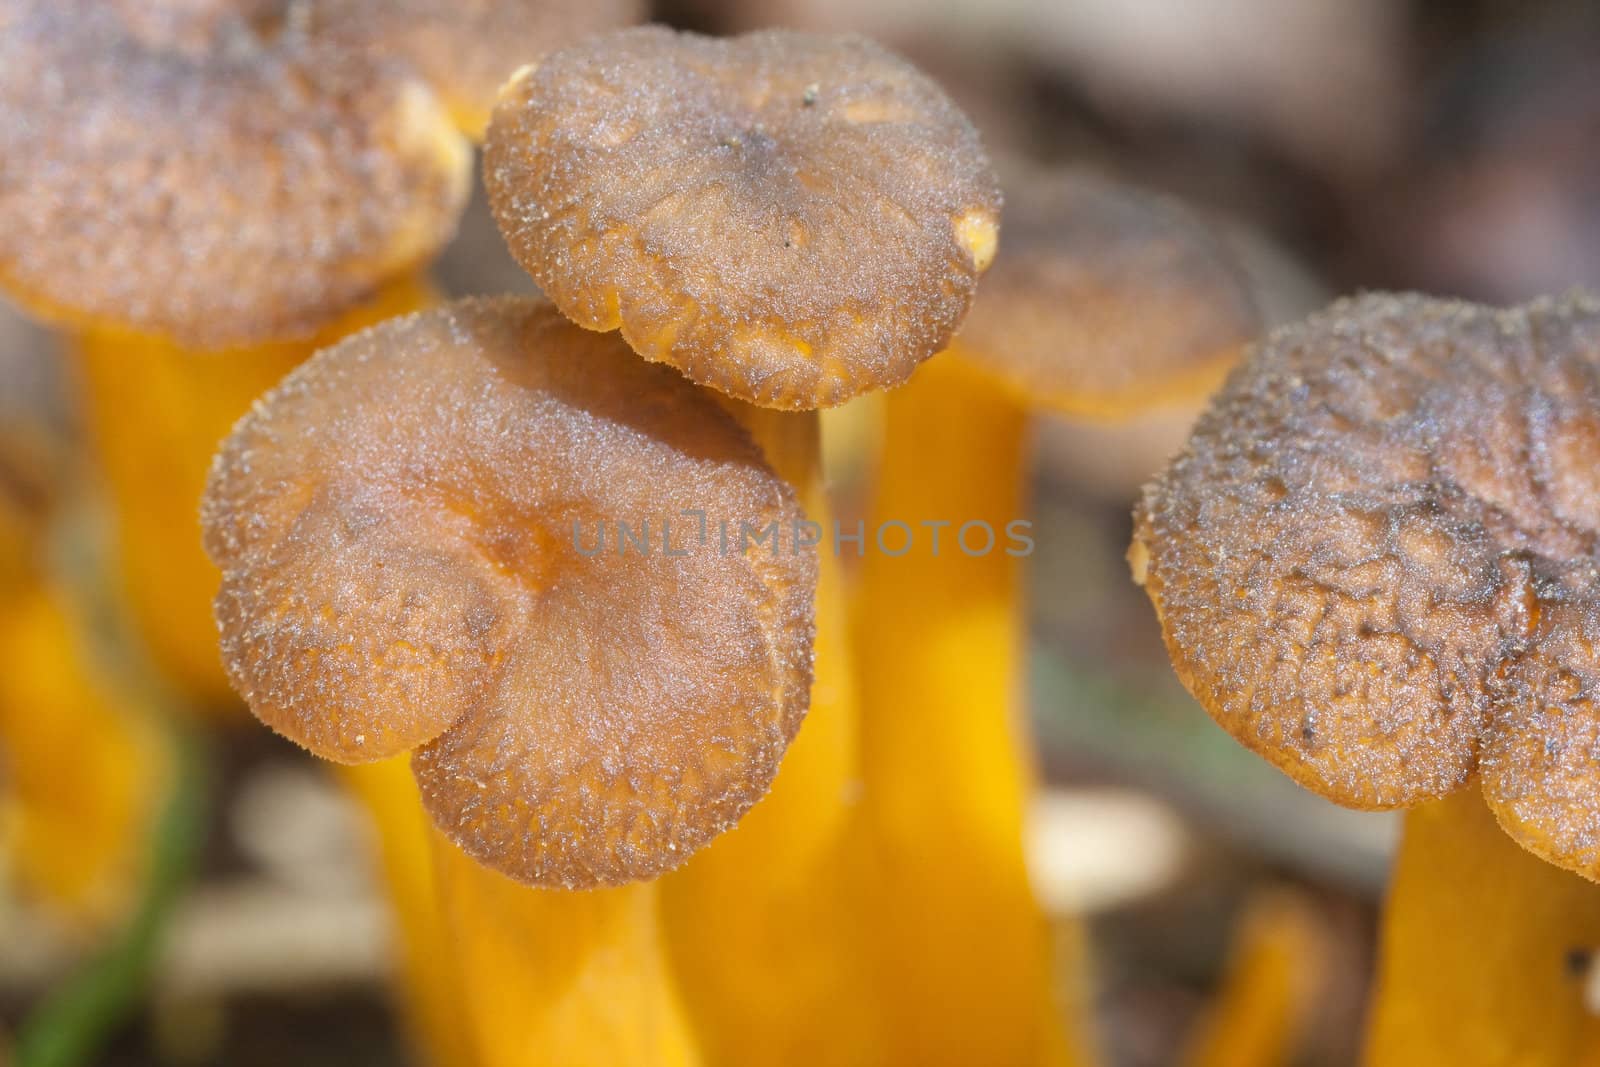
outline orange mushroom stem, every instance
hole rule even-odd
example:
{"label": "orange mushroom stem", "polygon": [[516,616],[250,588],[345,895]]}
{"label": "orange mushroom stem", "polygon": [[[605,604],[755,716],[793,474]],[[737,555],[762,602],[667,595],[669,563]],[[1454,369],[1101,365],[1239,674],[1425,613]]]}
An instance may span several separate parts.
{"label": "orange mushroom stem", "polygon": [[[732,830],[661,883],[663,927],[684,1001],[701,1035],[707,1062],[721,1064],[881,1063],[885,1037],[873,992],[875,979],[860,949],[871,936],[872,915],[865,903],[859,812],[860,780],[858,696],[845,615],[844,581],[837,555],[819,545],[816,664],[806,724],[791,747],[770,793]],[[773,411],[729,400],[723,405],[748,429],[778,473],[796,487],[809,524],[806,539],[828,537],[832,513],[822,475],[817,413]]]}
{"label": "orange mushroom stem", "polygon": [[734,422],[682,377],[639,361],[614,338],[578,330],[540,300],[468,301],[380,326],[321,353],[258,404],[219,453],[206,499],[207,547],[225,575],[217,606],[230,674],[260,718],[313,751],[345,763],[375,762],[413,748],[412,768],[434,835],[434,882],[466,1046],[486,1063],[520,1063],[535,1050],[560,1062],[687,1063],[694,1049],[665,970],[654,885],[624,886],[672,869],[738,819],[766,790],[805,710],[810,681],[815,550],[728,551],[669,524],[686,508],[739,518],[741,526],[793,528],[801,516],[793,494]]}
{"label": "orange mushroom stem", "polygon": [[1086,175],[1060,174],[1017,183],[1007,196],[1008,234],[956,344],[888,398],[885,434],[859,591],[858,647],[863,689],[863,759],[868,805],[895,907],[886,909],[883,929],[896,959],[915,959],[896,988],[901,1030],[917,1035],[922,1062],[960,1062],[992,1056],[1012,1063],[1049,1063],[1089,1056],[1081,987],[1069,990],[1075,1010],[1065,1034],[1051,1009],[1057,976],[1043,915],[1029,884],[1022,842],[1034,777],[1021,670],[1026,641],[1022,586],[1033,537],[1026,510],[1028,422],[1033,409],[1110,417],[1216,381],[1255,327],[1254,307],[1230,258],[1204,226],[1170,203]]}
{"label": "orange mushroom stem", "polygon": [[1279,1067],[1300,1062],[1312,1041],[1317,1005],[1325,998],[1329,987],[1329,935],[1309,903],[1289,889],[1260,891],[1247,902],[1233,935],[1228,964],[1215,997],[1187,1042],[1180,1062],[1186,1067]]}
{"label": "orange mushroom stem", "polygon": [[69,926],[99,933],[125,917],[147,862],[143,850],[170,772],[161,734],[147,710],[125,692],[85,644],[70,596],[58,581],[41,576],[0,593],[0,748],[5,752],[7,773],[0,787],[0,843],[20,884]]}
{"label": "orange mushroom stem", "polygon": [[[861,666],[863,764],[870,840],[876,867],[875,933],[893,1030],[914,1062],[1048,1064],[1087,1062],[1085,1048],[1069,1053],[1056,1009],[1056,973],[1047,921],[1030,887],[1022,842],[1033,773],[1020,694],[1023,649],[1020,542],[1005,543],[1006,529],[1022,512],[1026,418],[1008,398],[980,385],[976,374],[945,356],[922,370],[911,384],[889,395],[882,463],[869,526],[907,523],[909,549],[896,542],[870,546],[857,591],[857,649]],[[936,550],[928,522],[947,522]],[[967,541],[978,554],[967,556],[957,542],[965,524]],[[1079,1015],[1073,1040],[1082,1042],[1085,1028]]]}
{"label": "orange mushroom stem", "polygon": [[440,926],[448,952],[434,964],[451,989],[456,1025],[464,1031],[473,1067],[520,1067],[534,1061],[589,1067],[696,1067],[701,1061],[697,1039],[679,992],[664,944],[659,886],[653,882],[581,891],[528,887],[478,863],[436,830],[430,836]]}
{"label": "orange mushroom stem", "polygon": [[1438,1067],[1467,1063],[1509,1067],[1548,1067],[1585,1062],[1600,1050],[1600,1021],[1585,991],[1590,952],[1600,944],[1600,886],[1537,858],[1507,836],[1476,790],[1470,788],[1441,800],[1422,804],[1406,812],[1401,846],[1382,918],[1378,962],[1364,1062],[1374,1067]]}

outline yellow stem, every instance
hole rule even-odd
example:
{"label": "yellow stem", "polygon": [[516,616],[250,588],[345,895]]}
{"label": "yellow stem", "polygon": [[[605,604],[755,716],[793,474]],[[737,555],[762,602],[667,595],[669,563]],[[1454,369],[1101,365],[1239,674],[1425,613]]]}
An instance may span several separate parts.
{"label": "yellow stem", "polygon": [[0,612],[0,747],[6,766],[0,777],[0,838],[22,881],[66,920],[92,932],[121,918],[140,879],[147,825],[153,820],[169,774],[159,739],[152,725],[111,682],[81,641],[81,622],[71,614],[68,595],[51,581],[41,580],[9,597]]}
{"label": "yellow stem", "polygon": [[1600,887],[1534,857],[1505,836],[1474,785],[1452,797],[1409,810],[1383,919],[1379,969],[1365,1061],[1370,1067],[1553,1067],[1578,1063],[1581,1053],[1600,1047],[1600,1019],[1584,1007],[1584,958],[1600,946]]}
{"label": "yellow stem", "polygon": [[1326,984],[1327,944],[1311,907],[1287,891],[1268,891],[1251,901],[1236,934],[1232,957],[1219,994],[1191,1039],[1181,1062],[1188,1067],[1279,1067],[1297,1062],[1304,1049],[1308,1027]]}
{"label": "yellow stem", "polygon": [[656,882],[592,891],[532,890],[477,864],[437,832],[429,833],[449,955],[435,964],[448,968],[458,1014],[479,1067],[525,1067],[531,1063],[567,1067],[689,1067],[701,1061],[667,966],[659,919],[659,895]]}
{"label": "yellow stem", "polygon": [[[785,758],[771,792],[734,828],[662,882],[663,911],[673,962],[710,1064],[757,1065],[882,1063],[863,945],[865,918],[857,836],[853,832],[859,792],[856,699],[838,563],[826,542],[820,546],[815,675],[808,718]],[[809,519],[830,531],[831,515],[821,476],[816,413],[775,412],[730,402],[726,406],[751,431],[776,470],[796,487]],[[792,550],[792,532],[785,530],[780,551]]]}
{"label": "yellow stem", "polygon": [[220,578],[201,548],[198,509],[213,454],[220,441],[257,398],[318,348],[371,323],[420,308],[435,299],[425,280],[412,276],[395,283],[309,340],[213,351],[193,351],[158,337],[100,328],[81,334],[72,345],[80,402],[93,452],[109,494],[116,541],[117,570],[124,602],[150,654],[169,681],[203,706],[237,707],[221,668],[210,604]]}
{"label": "yellow stem", "polygon": [[[1084,1034],[1064,1035],[1056,1010],[1048,924],[1028,884],[1022,831],[1034,774],[1019,690],[1024,619],[1021,602],[1021,557],[1008,554],[1007,524],[1021,517],[1026,453],[1026,412],[949,353],[923,367],[910,384],[888,396],[884,444],[858,593],[857,649],[863,699],[862,754],[873,853],[881,863],[875,942],[882,950],[897,1052],[905,1063],[1081,1063]],[[895,557],[907,535],[901,527],[884,527],[884,547],[874,541],[884,523],[905,523],[914,537],[910,551]],[[927,522],[945,522],[935,553]],[[965,523],[984,523],[993,534],[992,546],[980,525],[968,528],[964,552],[960,536]]]}
{"label": "yellow stem", "polygon": [[396,932],[395,978],[406,1023],[427,1067],[467,1067],[472,1064],[466,1029],[455,1001],[452,972],[448,963],[451,947],[439,901],[430,841],[433,830],[419,798],[407,754],[376,763],[337,767],[340,779],[366,811],[377,839],[378,857]]}

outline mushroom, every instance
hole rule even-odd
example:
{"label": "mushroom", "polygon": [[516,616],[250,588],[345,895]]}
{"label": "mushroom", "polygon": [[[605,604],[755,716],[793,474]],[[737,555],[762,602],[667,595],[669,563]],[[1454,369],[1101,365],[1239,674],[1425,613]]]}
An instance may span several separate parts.
{"label": "mushroom", "polygon": [[[721,41],[649,27],[597,37],[547,56],[509,81],[491,120],[484,156],[489,199],[513,254],[565,314],[589,330],[617,330],[635,351],[721,393],[796,487],[819,536],[832,534],[819,472],[815,409],[900,382],[946,342],[961,319],[993,248],[1000,209],[997,184],[973,128],[935,85],[905,62],[865,40],[771,31]],[[818,597],[817,677],[807,722],[769,796],[732,832],[662,883],[665,928],[685,994],[710,1058],[724,1062],[808,1062],[847,1054],[872,1063],[886,1040],[863,946],[874,923],[854,797],[860,793],[854,691],[835,553],[823,550]]]}
{"label": "mushroom", "polygon": [[309,31],[318,37],[401,56],[411,61],[444,101],[459,128],[474,140],[482,140],[499,88],[515,71],[544,52],[586,35],[637,22],[644,16],[644,0],[317,0],[309,6]]}
{"label": "mushroom", "polygon": [[1085,419],[1113,419],[1136,415],[1165,403],[1186,401],[1214,391],[1258,326],[1259,315],[1243,269],[1216,231],[1178,203],[1083,170],[1023,172],[1008,184],[1008,238],[952,350],[1009,390],[1020,410],[1041,410]]}
{"label": "mushroom", "polygon": [[420,303],[426,291],[408,277],[451,235],[466,194],[470,152],[428,90],[398,64],[311,41],[290,26],[262,27],[244,17],[262,6],[197,0],[112,5],[79,0],[3,0],[0,39],[0,286],[25,307],[76,334],[91,441],[111,482],[124,589],[149,645],[168,674],[193,695],[218,702],[228,694],[214,655],[208,603],[217,579],[193,538],[172,535],[193,526],[206,458],[248,401],[335,332]]}
{"label": "mushroom", "polygon": [[[815,552],[723,551],[715,529],[704,542],[683,509],[791,530],[801,516],[793,494],[730,417],[676,374],[642,363],[615,338],[578,330],[540,299],[469,301],[383,324],[320,353],[261,401],[219,452],[205,504],[206,545],[225,575],[216,605],[231,677],[262,720],[322,756],[348,762],[382,760],[410,747],[423,807],[450,845],[434,849],[439,906],[468,1030],[483,1056],[593,1056],[605,1042],[687,1041],[662,969],[653,885],[594,895],[529,894],[478,866],[478,862],[531,886],[617,886],[671,870],[740,817],[767,788],[804,712],[810,678]],[[555,995],[572,980],[628,1003],[627,1026],[594,1027],[590,998]],[[663,1062],[671,1058],[616,1049],[601,1062]],[[558,956],[525,951],[535,934],[547,953],[558,936]],[[623,522],[647,542],[620,541]]]}
{"label": "mushroom", "polygon": [[617,330],[642,357],[675,366],[692,380],[761,407],[808,411],[904,381],[921,361],[943,348],[963,318],[998,237],[999,193],[976,132],[938,87],[908,64],[865,39],[770,31],[721,40],[646,26],[595,37],[542,58],[505,85],[485,149],[485,176],[492,205],[514,256],[568,318],[591,330]]}
{"label": "mushroom", "polygon": [[[1022,702],[1022,574],[1031,539],[1023,520],[1030,411],[1111,417],[1212,384],[1256,328],[1254,307],[1241,276],[1210,230],[1174,204],[1084,174],[1064,172],[1015,183],[1007,198],[1007,235],[966,324],[950,349],[886,399],[883,452],[868,521],[869,537],[858,592],[857,649],[862,668],[863,752],[868,802],[893,899],[910,901],[885,913],[878,929],[896,957],[918,959],[899,986],[897,1028],[922,1036],[916,1059],[1037,1063],[1060,1038],[1058,1017],[1048,996],[1054,975],[1044,916],[1030,889],[1023,854],[1024,824],[1033,775]],[[1073,1021],[1071,1040],[1085,1045],[1084,1022]],[[955,863],[983,877],[949,878]],[[935,1005],[961,1003],[959,1018]],[[936,942],[925,939],[931,925],[943,931]]]}
{"label": "mushroom", "polygon": [[[577,331],[541,301],[469,301],[385,323],[323,351],[263,398],[224,444],[215,461],[203,511],[207,550],[224,573],[216,606],[228,674],[259,719],[316,754],[341,763],[373,762],[410,749],[425,808],[442,831],[477,860],[530,885],[585,887],[648,879],[676,866],[735,821],[764,793],[803,715],[810,675],[814,552],[729,552],[666,524],[684,508],[790,527],[800,515],[791,490],[768,469],[740,429],[678,377],[638,362],[613,339]],[[651,542],[616,541],[606,548],[602,523],[626,524]]]}
{"label": "mushroom", "polygon": [[1369,1063],[1570,1063],[1600,1029],[1584,1012],[1581,977],[1567,973],[1566,952],[1593,942],[1600,924],[1600,892],[1581,880],[1600,877],[1600,777],[1593,772],[1596,599],[1596,459],[1600,454],[1600,307],[1582,296],[1502,311],[1416,296],[1373,295],[1347,301],[1273,335],[1250,355],[1199,422],[1187,448],[1144,493],[1128,558],[1155,606],[1177,675],[1224,729],[1306,787],[1349,808],[1409,808],[1385,922]]}
{"label": "mushroom", "polygon": [[25,307],[77,329],[100,327],[163,336],[195,350],[310,337],[334,317],[424,261],[452,234],[468,188],[469,151],[428,89],[398,64],[324,45],[286,28],[268,39],[238,17],[220,17],[204,52],[152,43],[130,32],[113,7],[84,0],[6,0],[6,33],[0,37],[0,282]]}

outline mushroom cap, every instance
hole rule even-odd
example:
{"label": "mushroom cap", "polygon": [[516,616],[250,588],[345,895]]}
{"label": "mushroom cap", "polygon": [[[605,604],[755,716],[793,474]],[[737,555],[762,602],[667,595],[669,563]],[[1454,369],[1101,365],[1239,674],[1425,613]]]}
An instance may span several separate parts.
{"label": "mushroom cap", "polygon": [[[161,50],[178,49],[202,54],[219,46],[226,47],[229,36],[247,37],[258,32],[275,34],[291,16],[290,8],[300,0],[99,0],[102,6],[113,8],[124,29],[149,46]],[[64,0],[67,7],[86,0]],[[17,7],[17,0],[3,0],[8,6]]]}
{"label": "mushroom cap", "polygon": [[160,334],[195,348],[303,337],[402,271],[432,255],[451,235],[468,191],[471,152],[428,89],[398,63],[322,45],[288,29],[267,40],[241,19],[217,13],[207,48],[155,45],[123,24],[114,7],[83,0],[0,0],[0,283],[36,312],[77,322]]}
{"label": "mushroom cap", "polygon": [[[769,469],[749,437],[709,397],[669,370],[639,361],[616,337],[580,331],[540,298],[475,299],[383,323],[321,352],[260,401],[221,448],[202,508],[207,550],[224,573],[216,606],[227,672],[256,715],[277,731],[330,760],[364,763],[423,744],[413,763],[426,808],[441,829],[473,857],[527,883],[571,886],[618,883],[668,870],[742,815],[766,790],[809,702],[816,558],[785,534],[783,550],[721,551],[716,521],[788,528],[802,516],[792,489]],[[617,551],[618,522],[649,531],[650,551]],[[699,508],[709,516],[709,539],[695,542],[697,522],[680,511]]]}
{"label": "mushroom cap", "polygon": [[1216,387],[1261,326],[1247,276],[1219,236],[1178,203],[1080,170],[1023,175],[1007,185],[1007,235],[957,340],[956,351],[1001,380],[1027,405],[1082,416],[1119,417],[1164,401],[1204,395]]}
{"label": "mushroom cap", "polygon": [[501,86],[516,71],[545,52],[584,35],[638,22],[645,16],[643,0],[321,0],[312,9],[313,33],[357,44],[368,44],[407,58],[418,68],[448,106],[460,128],[478,140],[482,137]]}
{"label": "mushroom cap", "polygon": [[1339,803],[1360,808],[1394,808],[1450,794],[1476,775],[1506,831],[1531,852],[1589,877],[1600,877],[1600,706],[1600,569],[1600,305],[1582,297],[1502,311],[1416,296],[1371,295],[1348,301],[1271,336],[1238,369],[1201,419],[1185,451],[1147,488],[1137,512],[1130,561],[1155,605],[1178,676],[1222,726],[1304,785]]}
{"label": "mushroom cap", "polygon": [[936,85],[902,60],[865,39],[772,31],[721,40],[649,26],[596,37],[550,55],[506,85],[489,129],[484,166],[491,205],[515,257],[569,318],[592,330],[617,330],[645,358],[671,364],[695,381],[757,405],[788,409],[832,406],[870,389],[897,384],[947,342],[963,317],[996,241],[1001,194],[975,130]]}

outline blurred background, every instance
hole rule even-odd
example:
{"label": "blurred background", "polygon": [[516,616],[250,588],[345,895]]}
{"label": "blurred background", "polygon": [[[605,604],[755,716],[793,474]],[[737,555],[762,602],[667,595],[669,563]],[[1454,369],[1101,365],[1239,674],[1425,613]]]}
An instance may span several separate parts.
{"label": "blurred background", "polygon": [[[1186,199],[1224,229],[1248,267],[1270,321],[1294,320],[1341,292],[1402,287],[1502,304],[1575,287],[1600,288],[1600,5],[1573,0],[678,0],[655,7],[659,21],[719,34],[772,25],[867,32],[902,52],[940,80],[978,125],[998,160],[1086,164]],[[1122,562],[1137,488],[1181,441],[1195,410],[1174,407],[1119,425],[1052,423],[1039,427],[1032,576],[1032,707],[1047,788],[1029,842],[1035,879],[1053,914],[1086,916],[1098,976],[1093,1002],[1109,1062],[1134,1067],[1174,1062],[1205,1025],[1228,976],[1292,945],[1293,1063],[1348,1064],[1355,1055],[1379,901],[1397,826],[1391,818],[1342,812],[1298,789],[1216,729],[1172,677],[1149,606]],[[116,1033],[106,1064],[396,1064],[406,1055],[385,990],[387,928],[358,817],[315,765],[263,729],[223,731],[208,748],[206,823],[197,870],[165,917],[147,1009]],[[69,567],[93,568],[104,526],[63,367],[46,335],[0,304],[0,492],[17,511],[59,513],[50,548]],[[82,926],[41,909],[0,866],[0,1033],[13,1028],[96,944]],[[435,272],[454,294],[528,289],[480,200]],[[870,466],[870,418],[837,416],[831,457],[843,521],[859,513]],[[169,700],[149,678],[127,681],[139,700]],[[8,782],[21,772],[0,752],[0,820]]]}

